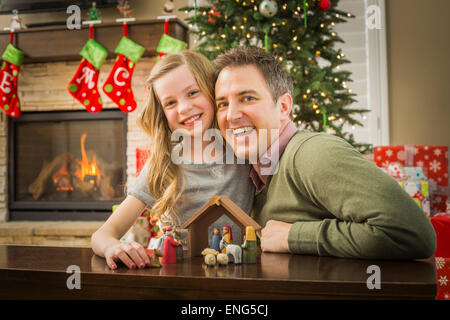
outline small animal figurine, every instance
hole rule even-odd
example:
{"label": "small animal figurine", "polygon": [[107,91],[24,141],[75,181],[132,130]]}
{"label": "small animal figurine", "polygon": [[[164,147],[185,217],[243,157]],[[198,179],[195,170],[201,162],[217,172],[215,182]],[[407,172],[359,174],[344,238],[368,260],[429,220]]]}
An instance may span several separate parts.
{"label": "small animal figurine", "polygon": [[221,242],[220,243],[220,248],[222,251],[225,250],[225,254],[227,255],[231,255],[233,257],[233,261],[235,264],[239,264],[242,263],[241,256],[242,258],[242,250],[240,246],[238,245],[233,244],[229,244],[222,238]]}
{"label": "small animal figurine", "polygon": [[[231,227],[229,226],[223,226],[223,233],[222,240],[220,241],[224,241],[229,244],[232,244],[232,236]],[[222,248],[222,253],[226,253],[225,248],[226,247],[220,247],[221,250]],[[220,246],[220,243],[219,244]]]}
{"label": "small animal figurine", "polygon": [[208,254],[204,256],[204,259],[205,263],[208,267],[212,267],[215,266],[216,262],[216,256],[213,254]]}
{"label": "small animal figurine", "polygon": [[227,254],[221,253],[220,253],[216,256],[217,262],[220,265],[227,265],[229,261]]}
{"label": "small animal figurine", "polygon": [[205,264],[209,267],[213,267],[216,263],[216,254],[217,256],[219,252],[211,248],[207,248],[203,250],[201,254],[204,256],[204,260]]}
{"label": "small animal figurine", "polygon": [[166,228],[166,236],[164,240],[163,251],[163,256],[161,262],[167,264],[174,264],[177,262],[176,251],[177,246],[179,246],[179,243],[173,239],[173,236],[172,229],[170,226]]}
{"label": "small animal figurine", "polygon": [[211,248],[215,249],[216,251],[220,251],[219,245],[220,243],[221,237],[219,229],[215,228],[213,230],[213,234],[211,238]]}
{"label": "small animal figurine", "polygon": [[203,250],[201,254],[204,256],[208,254],[218,255],[216,254],[220,253],[216,250],[212,248],[207,248]]}
{"label": "small animal figurine", "polygon": [[243,249],[243,263],[246,264],[252,264],[256,263],[256,253],[257,247],[256,236],[254,228],[251,226],[247,226],[246,229],[246,233],[244,242],[241,246]]}
{"label": "small animal figurine", "polygon": [[161,266],[161,264],[158,258],[163,256],[161,252],[157,249],[146,249],[146,252],[149,257],[150,263],[149,267],[160,268]]}

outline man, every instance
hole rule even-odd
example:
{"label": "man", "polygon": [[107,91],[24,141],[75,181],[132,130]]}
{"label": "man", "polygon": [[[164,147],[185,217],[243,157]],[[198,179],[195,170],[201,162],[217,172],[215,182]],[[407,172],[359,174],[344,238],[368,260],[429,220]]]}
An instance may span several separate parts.
{"label": "man", "polygon": [[[292,97],[293,83],[289,75],[270,54],[258,49],[235,48],[219,56],[216,60],[216,93],[217,119],[221,131],[237,156],[248,160],[257,157],[251,176],[257,189],[253,218],[263,226],[261,241],[262,251],[373,259],[417,259],[431,257],[435,250],[436,237],[432,225],[422,211],[396,181],[384,173],[344,140],[329,134],[299,131],[289,117],[293,101]],[[262,172],[268,162],[274,169],[272,174]],[[248,142],[261,140],[265,142],[257,146]]]}

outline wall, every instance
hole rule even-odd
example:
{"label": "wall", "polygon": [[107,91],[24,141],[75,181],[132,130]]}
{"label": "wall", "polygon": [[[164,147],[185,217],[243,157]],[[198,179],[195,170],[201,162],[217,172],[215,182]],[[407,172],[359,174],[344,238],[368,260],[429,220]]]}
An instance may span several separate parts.
{"label": "wall", "polygon": [[435,0],[431,1],[417,0],[387,0],[387,33],[388,49],[390,128],[390,144],[433,144],[450,145],[450,43],[449,39],[450,23],[448,16],[450,9],[450,0]]}

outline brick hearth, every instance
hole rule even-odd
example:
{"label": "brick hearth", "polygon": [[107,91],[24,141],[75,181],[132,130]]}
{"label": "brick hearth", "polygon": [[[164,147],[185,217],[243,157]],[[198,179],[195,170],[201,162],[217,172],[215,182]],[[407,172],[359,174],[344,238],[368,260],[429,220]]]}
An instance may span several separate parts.
{"label": "brick hearth", "polygon": [[16,221],[9,221],[11,222],[0,223],[0,244],[30,245],[49,246],[84,247],[90,247],[90,240],[91,236],[103,223],[103,221]]}

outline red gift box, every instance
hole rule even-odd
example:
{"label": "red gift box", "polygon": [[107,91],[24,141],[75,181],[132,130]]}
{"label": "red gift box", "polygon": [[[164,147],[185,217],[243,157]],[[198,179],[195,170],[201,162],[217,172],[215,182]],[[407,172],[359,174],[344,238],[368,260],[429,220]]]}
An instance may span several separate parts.
{"label": "red gift box", "polygon": [[433,214],[446,211],[446,203],[448,196],[448,146],[411,145],[400,145],[396,146],[379,146],[374,148],[374,161],[377,166],[387,169],[390,164],[398,162],[404,166],[413,167],[421,167],[429,179],[431,199],[431,210]]}
{"label": "red gift box", "polygon": [[437,237],[436,245],[436,249],[435,256],[441,257],[445,257],[450,258],[450,216],[446,215],[438,215],[431,218],[430,220],[436,233],[436,239]]}
{"label": "red gift box", "polygon": [[436,264],[437,284],[438,290],[436,300],[450,300],[450,258],[440,257],[435,257]]}
{"label": "red gift box", "polygon": [[445,215],[443,216],[433,216],[430,220],[436,233],[436,250],[435,254],[437,281],[438,293],[436,299],[439,300],[450,300],[450,216]]}

